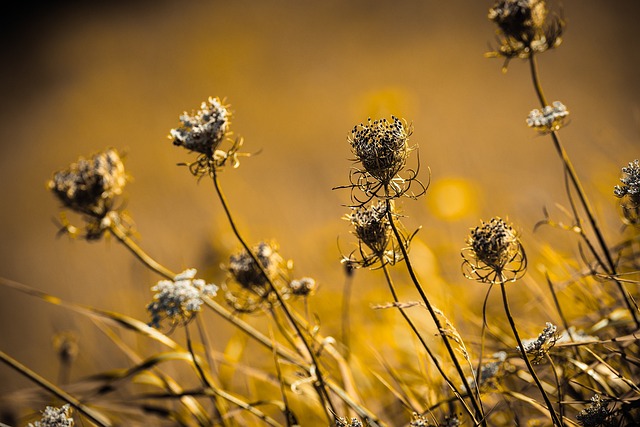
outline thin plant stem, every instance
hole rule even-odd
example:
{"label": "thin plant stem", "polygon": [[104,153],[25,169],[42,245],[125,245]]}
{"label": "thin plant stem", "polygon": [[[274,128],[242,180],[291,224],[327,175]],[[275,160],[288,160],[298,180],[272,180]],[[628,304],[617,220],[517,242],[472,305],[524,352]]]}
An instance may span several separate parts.
{"label": "thin plant stem", "polygon": [[[436,357],[422,336],[413,322],[402,307],[398,306],[399,311],[419,340],[434,364],[439,373],[461,403],[474,422],[474,425],[478,425],[478,421],[472,411],[467,404],[459,391],[444,371]],[[381,261],[382,263],[382,268],[388,285],[395,303],[400,303],[395,286],[389,272],[387,264]],[[473,392],[467,387],[467,393],[469,394]]]}
{"label": "thin plant stem", "polygon": [[345,350],[345,359],[349,360],[351,351],[350,346],[351,337],[350,334],[350,326],[351,328],[350,319],[351,319],[350,312],[351,288],[353,281],[353,271],[346,273],[344,288],[343,286],[342,305],[342,310],[341,334],[342,340]]}
{"label": "thin plant stem", "polygon": [[[617,274],[617,268],[600,228],[597,223],[591,206],[573,165],[566,151],[560,141],[558,132],[554,131],[550,133],[556,150],[563,163],[573,185],[600,247],[605,257],[607,264],[602,266],[611,276],[619,290],[635,324],[636,329],[640,327],[640,320],[638,317],[638,308],[633,304],[631,296],[622,283],[615,278]],[[540,82],[535,55],[531,54],[529,60],[532,79],[535,91],[543,108],[548,105]]]}
{"label": "thin plant stem", "polygon": [[491,290],[492,290],[494,283],[491,283],[488,289],[483,302],[482,315],[482,321],[480,341],[480,348],[477,368],[476,373],[476,388],[479,401],[481,398],[481,394],[480,389],[482,382],[482,366],[485,343],[487,325],[486,314],[487,304]]}
{"label": "thin plant stem", "polygon": [[564,411],[564,407],[563,402],[564,396],[560,380],[558,375],[556,366],[551,357],[548,353],[545,353],[546,358],[550,365],[555,379],[557,391],[558,393],[557,400],[559,416],[563,426],[565,425]]}
{"label": "thin plant stem", "polygon": [[483,425],[485,425],[482,403],[477,401],[475,394],[471,390],[469,383],[451,345],[451,344],[433,307],[428,298],[415,273],[406,248],[405,243],[396,225],[392,214],[391,201],[387,198],[386,205],[387,217],[399,246],[402,253],[406,268],[415,287],[420,295],[432,318],[459,375],[465,389],[469,391],[468,395],[477,415],[482,421]]}
{"label": "thin plant stem", "polygon": [[561,427],[562,425],[543,386],[534,370],[532,365],[527,355],[518,332],[509,306],[505,285],[504,283],[500,283],[502,293],[503,303],[507,317],[513,333],[518,345],[519,350],[528,370],[541,393],[551,417],[552,421],[555,426]]}
{"label": "thin plant stem", "polygon": [[[211,175],[216,192],[233,232],[237,239],[258,267],[269,284],[285,314],[295,331],[306,348],[313,365],[317,381],[314,386],[319,397],[322,403],[329,421],[331,424],[335,419],[335,409],[332,402],[326,387],[321,369],[314,353],[301,331],[299,326],[290,312],[281,294],[274,284],[271,278],[258,258],[253,252],[240,233],[234,220],[223,192],[220,185],[217,172],[214,168]],[[328,409],[323,405],[328,404],[329,410]]]}
{"label": "thin plant stem", "polygon": [[10,367],[26,377],[57,397],[70,405],[98,426],[103,427],[110,427],[112,424],[106,417],[83,404],[80,400],[58,387],[27,367],[0,350],[0,360]]}

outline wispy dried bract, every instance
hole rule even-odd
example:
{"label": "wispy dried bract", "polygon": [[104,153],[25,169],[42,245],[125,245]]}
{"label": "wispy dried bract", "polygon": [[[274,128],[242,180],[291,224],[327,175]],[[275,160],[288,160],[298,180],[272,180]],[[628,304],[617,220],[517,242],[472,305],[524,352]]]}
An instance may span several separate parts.
{"label": "wispy dried bract", "polygon": [[640,163],[637,159],[622,168],[623,177],[619,179],[623,185],[616,185],[614,188],[614,195],[620,199],[620,203],[622,210],[623,217],[626,223],[633,225],[640,225]]}
{"label": "wispy dried bract", "polygon": [[[392,116],[391,122],[384,118],[377,120],[368,119],[366,123],[360,123],[353,128],[348,138],[349,143],[355,156],[355,161],[361,165],[353,168],[350,175],[351,184],[340,188],[350,188],[352,192],[352,199],[356,205],[364,205],[375,197],[382,199],[394,199],[402,196],[417,197],[425,193],[425,187],[417,178],[419,163],[416,170],[408,169],[402,174],[410,154],[415,147],[409,146],[408,142],[412,132],[412,128],[405,120]],[[409,192],[414,181],[421,188],[416,195]],[[361,199],[356,190],[364,194],[365,198]]]}
{"label": "wispy dried bract", "polygon": [[508,281],[515,281],[525,273],[527,265],[526,256],[521,242],[512,226],[499,217],[494,217],[488,224],[481,220],[481,225],[471,230],[470,234],[467,238],[468,247],[462,249],[463,265],[462,263],[463,273],[467,278],[486,283],[504,283]]}
{"label": "wispy dried bract", "polygon": [[199,310],[203,302],[203,297],[215,297],[218,287],[212,284],[207,284],[203,279],[195,279],[197,270],[193,269],[189,269],[175,276],[174,280],[162,280],[150,289],[156,292],[151,303],[146,307],[152,318],[150,325],[155,327],[159,327],[162,320],[167,319],[170,321],[172,327],[188,323]]}
{"label": "wispy dried bract", "polygon": [[34,423],[29,423],[28,427],[74,427],[74,421],[71,415],[71,408],[69,404],[66,404],[59,408],[47,406],[43,412],[41,420]]}
{"label": "wispy dried bract", "polygon": [[591,403],[583,410],[578,413],[576,418],[582,427],[606,427],[613,426],[612,417],[612,413],[609,409],[607,403],[603,401],[601,397],[597,394],[591,399]]}
{"label": "wispy dried bract", "polygon": [[55,173],[53,179],[49,181],[48,186],[62,203],[68,208],[79,213],[99,218],[103,217],[112,209],[115,197],[121,195],[127,180],[123,163],[117,150],[110,148],[102,152],[98,153],[87,159],[80,157],[77,162],[71,164],[68,168]]}
{"label": "wispy dried bract", "polygon": [[498,35],[500,45],[497,50],[486,54],[490,57],[502,57],[506,58],[505,69],[509,60],[516,57],[527,58],[536,53],[540,53],[560,45],[564,26],[564,22],[556,14],[550,14],[544,0],[499,0],[489,11],[488,18],[499,26]]}
{"label": "wispy dried bract", "polygon": [[559,101],[555,101],[551,106],[546,106],[541,110],[535,109],[530,112],[526,122],[528,126],[535,129],[541,133],[549,133],[558,130],[565,125],[565,121],[569,114],[569,112],[564,104]]}
{"label": "wispy dried bract", "polygon": [[228,264],[224,268],[229,272],[225,285],[225,298],[228,304],[240,312],[254,312],[263,304],[270,305],[275,304],[277,299],[269,284],[269,280],[279,288],[280,293],[286,296],[290,292],[288,276],[290,271],[290,263],[285,261],[281,256],[275,243],[260,242],[251,249],[263,268],[266,276],[247,251],[243,250],[231,256]]}
{"label": "wispy dried bract", "polygon": [[[557,334],[557,326],[549,322],[548,321],[543,331],[534,339],[529,339],[521,340],[526,354],[531,357],[532,363],[536,364],[541,362],[545,358],[549,351],[555,344],[559,338]],[[516,350],[520,350],[519,345]]]}

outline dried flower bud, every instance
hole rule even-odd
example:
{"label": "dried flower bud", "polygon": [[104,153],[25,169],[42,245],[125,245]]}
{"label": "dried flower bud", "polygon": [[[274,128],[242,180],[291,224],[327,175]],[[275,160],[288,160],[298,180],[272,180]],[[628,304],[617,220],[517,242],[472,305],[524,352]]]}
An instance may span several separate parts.
{"label": "dried flower bud", "polygon": [[640,163],[637,159],[622,168],[622,172],[623,176],[620,180],[623,185],[616,185],[614,188],[614,195],[620,199],[620,205],[622,209],[622,213],[625,223],[632,225],[640,225]]}
{"label": "dried flower bud", "polygon": [[123,188],[126,183],[126,177],[123,163],[119,154],[115,149],[110,148],[93,156],[89,159],[79,158],[77,162],[71,164],[68,168],[55,173],[53,178],[47,185],[66,207],[80,213],[100,218],[104,217],[111,209],[113,205],[114,198],[122,193]]}
{"label": "dried flower bud", "polygon": [[471,230],[470,234],[467,238],[468,247],[463,249],[463,273],[468,278],[490,283],[503,283],[507,281],[514,281],[525,273],[527,264],[524,250],[516,233],[512,226],[500,218],[496,217],[487,223],[481,220],[481,225]]}
{"label": "dried flower bud", "polygon": [[298,280],[293,280],[289,283],[289,287],[293,295],[300,296],[308,296],[314,292],[317,287],[316,281],[313,278],[305,277]]}
{"label": "dried flower bud", "polygon": [[542,111],[538,109],[535,109],[530,112],[526,121],[528,126],[533,128],[542,133],[549,133],[558,130],[565,125],[565,120],[569,113],[565,105],[559,101],[555,101],[552,106],[545,106]]}
{"label": "dried flower bud", "polygon": [[345,219],[349,220],[354,227],[354,233],[360,241],[372,250],[375,254],[380,255],[384,253],[389,243],[392,232],[392,229],[387,216],[386,202],[381,201],[376,204],[373,204],[368,207],[363,206],[352,208],[352,212],[346,215]]}
{"label": "dried flower bud", "polygon": [[[227,269],[235,281],[245,288],[250,289],[257,287],[264,287],[268,281],[264,274],[247,251],[243,250],[241,252],[231,256]],[[278,272],[278,268],[282,265],[283,261],[276,248],[265,242],[261,242],[252,249],[268,276],[273,279]]]}
{"label": "dried flower bud", "polygon": [[166,318],[170,320],[172,326],[188,323],[199,310],[203,302],[203,296],[214,297],[219,287],[212,284],[207,284],[203,279],[194,279],[197,272],[197,269],[189,269],[177,275],[173,280],[160,280],[151,290],[156,292],[151,303],[146,307],[152,317],[151,326],[158,327],[161,321]]}
{"label": "dried flower bud", "polygon": [[[557,326],[549,322],[548,321],[543,331],[534,339],[528,339],[522,340],[524,350],[527,355],[532,357],[532,362],[535,364],[540,363],[548,353],[550,349],[554,346],[558,339],[557,330]],[[520,351],[519,345],[516,350]]]}
{"label": "dried flower bud", "polygon": [[355,417],[351,418],[350,422],[347,418],[344,417],[338,417],[340,418],[336,418],[335,423],[336,427],[363,427],[363,423]]}
{"label": "dried flower bud", "polygon": [[544,0],[498,0],[489,11],[488,18],[498,25],[501,44],[497,51],[487,54],[492,57],[501,56],[508,60],[515,57],[527,58],[533,53],[540,53],[560,45],[564,24],[562,20],[554,15],[550,17]]}
{"label": "dried flower bud", "polygon": [[28,427],[74,427],[74,421],[71,415],[71,408],[69,404],[66,404],[59,408],[47,406],[43,412],[41,420],[34,423],[29,423]]}
{"label": "dried flower bud", "polygon": [[[502,351],[493,354],[487,363],[482,364],[478,378],[479,378],[477,383],[481,389],[491,389],[496,387],[508,369],[507,362],[506,363],[507,356],[506,352]],[[472,377],[467,377],[467,380],[472,390],[476,388],[476,380]]]}
{"label": "dried flower bud", "polygon": [[173,141],[174,145],[181,146],[189,150],[204,154],[209,157],[212,157],[228,133],[229,129],[231,114],[227,107],[217,98],[209,97],[208,101],[201,104],[201,109],[189,115],[186,111],[180,117],[183,126],[170,130],[170,137]]}
{"label": "dried flower bud", "polygon": [[411,133],[411,128],[407,126],[405,121],[392,116],[392,122],[382,119],[373,121],[369,118],[366,124],[359,124],[353,128],[351,135],[348,139],[357,160],[361,162],[364,170],[374,178],[384,185],[388,185],[391,181],[404,167],[410,151],[408,144],[408,139]]}
{"label": "dried flower bud", "polygon": [[575,417],[582,427],[603,427],[612,426],[611,420],[612,414],[607,405],[597,393],[591,400],[591,403],[583,410],[579,412]]}

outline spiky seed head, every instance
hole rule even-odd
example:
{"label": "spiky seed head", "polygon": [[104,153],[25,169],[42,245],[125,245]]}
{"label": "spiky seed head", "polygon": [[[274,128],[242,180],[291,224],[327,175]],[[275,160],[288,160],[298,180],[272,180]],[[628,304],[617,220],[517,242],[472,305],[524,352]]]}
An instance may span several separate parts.
{"label": "spiky seed head", "polygon": [[289,287],[293,295],[300,296],[308,296],[313,293],[317,289],[317,285],[316,281],[312,278],[308,277],[304,277],[304,278],[293,280],[289,283]]}
{"label": "spiky seed head", "polygon": [[352,212],[345,217],[354,227],[354,233],[360,241],[372,250],[375,254],[380,255],[385,252],[391,237],[392,229],[388,220],[386,203],[380,200],[377,204],[373,204],[369,206],[363,206],[352,208]]}
{"label": "spiky seed head", "polygon": [[34,423],[29,423],[28,427],[74,427],[74,421],[71,415],[72,410],[70,404],[66,404],[59,408],[47,406],[43,412],[41,420]]}
{"label": "spiky seed head", "polygon": [[607,404],[597,393],[591,400],[590,404],[576,415],[576,418],[582,427],[605,427],[612,426],[611,419],[612,413]]}
{"label": "spiky seed head", "polygon": [[[540,363],[557,341],[559,337],[557,334],[557,326],[549,322],[546,322],[546,326],[537,338],[522,340],[524,351],[527,355],[531,357],[534,364]],[[516,349],[520,351],[519,345]]]}
{"label": "spiky seed head", "polygon": [[212,158],[218,148],[229,132],[231,113],[228,106],[223,104],[219,98],[209,97],[208,101],[202,103],[200,110],[190,113],[185,112],[179,117],[183,125],[176,129],[171,129],[169,137],[173,140],[173,144],[205,155]]}
{"label": "spiky seed head", "polygon": [[405,166],[410,151],[408,140],[411,133],[411,129],[404,120],[392,116],[391,122],[385,118],[378,120],[368,119],[366,123],[361,123],[354,127],[348,139],[357,161],[361,162],[365,171],[384,185],[388,185],[391,181]]}
{"label": "spiky seed head", "polygon": [[499,217],[494,217],[487,223],[481,220],[481,225],[471,230],[470,234],[466,240],[478,260],[495,269],[501,269],[514,258],[520,249],[519,241],[516,233],[512,226]]}
{"label": "spiky seed head", "polygon": [[[247,289],[253,289],[256,287],[265,287],[268,281],[267,279],[253,259],[246,250],[245,250],[231,256],[227,269],[235,281],[243,287]],[[279,267],[284,263],[283,258],[277,253],[277,248],[266,242],[261,242],[251,249],[252,250],[264,268],[268,276],[272,279],[277,275]]]}
{"label": "spiky seed head", "polygon": [[110,148],[87,159],[81,157],[67,168],[55,173],[52,180],[48,184],[49,188],[66,207],[77,212],[100,218],[104,217],[111,209],[115,197],[121,194],[127,181],[123,162],[117,150]]}
{"label": "spiky seed head", "polygon": [[499,0],[489,11],[488,18],[492,21],[496,23],[504,34],[517,40],[524,42],[530,42],[535,34],[541,30],[544,24],[548,12],[544,0]]}

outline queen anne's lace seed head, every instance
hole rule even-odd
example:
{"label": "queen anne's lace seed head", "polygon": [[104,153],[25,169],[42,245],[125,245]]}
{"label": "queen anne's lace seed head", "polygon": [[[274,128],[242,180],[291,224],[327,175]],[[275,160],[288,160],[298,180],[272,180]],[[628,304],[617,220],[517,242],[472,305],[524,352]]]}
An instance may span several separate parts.
{"label": "queen anne's lace seed head", "polygon": [[41,420],[34,423],[29,423],[28,427],[74,427],[74,421],[71,415],[71,408],[69,404],[66,404],[59,408],[47,406],[43,412]]}
{"label": "queen anne's lace seed head", "polygon": [[[526,339],[522,341],[525,353],[532,358],[532,362],[535,364],[539,363],[548,353],[550,349],[554,346],[558,339],[557,330],[557,326],[549,322],[547,322],[543,331],[534,339]],[[516,350],[520,350],[519,345]]]}
{"label": "queen anne's lace seed head", "polygon": [[620,199],[620,205],[622,209],[623,220],[628,224],[637,226],[640,225],[640,161],[636,159],[625,167],[621,168],[623,176],[620,180],[622,184],[614,186],[614,195]]}
{"label": "queen anne's lace seed head", "polygon": [[354,417],[349,420],[347,418],[343,417],[337,417],[335,421],[335,423],[336,427],[363,427],[363,423],[358,419]]}
{"label": "queen anne's lace seed head", "polygon": [[408,141],[411,131],[404,120],[392,116],[392,120],[382,119],[373,121],[369,118],[365,124],[361,123],[353,128],[349,141],[357,160],[362,163],[364,170],[374,178],[384,185],[388,185],[391,181],[404,167],[410,151]]}
{"label": "queen anne's lace seed head", "polygon": [[289,287],[293,295],[300,296],[308,296],[314,292],[317,287],[316,281],[313,278],[305,277],[298,280],[293,280],[289,283]]}
{"label": "queen anne's lace seed head", "polygon": [[547,133],[558,130],[564,126],[566,118],[568,117],[569,113],[565,105],[559,101],[555,101],[552,106],[546,106],[541,110],[535,109],[530,112],[526,121],[528,126],[533,128],[542,133]]}
{"label": "queen anne's lace seed head", "polygon": [[576,415],[576,418],[582,427],[603,427],[614,426],[611,422],[612,414],[611,410],[608,407],[607,403],[603,401],[601,397],[597,393],[591,400],[590,404]]}
{"label": "queen anne's lace seed head", "polygon": [[514,281],[523,275],[526,270],[527,263],[524,251],[517,234],[511,225],[499,217],[495,217],[489,222],[481,221],[481,225],[471,230],[467,240],[468,247],[464,248],[462,252],[463,260],[463,273],[468,278],[490,283],[503,283],[507,281]]}
{"label": "queen anne's lace seed head", "polygon": [[501,351],[493,354],[489,360],[485,363],[483,363],[478,376],[479,380],[477,383],[475,377],[467,377],[467,381],[473,391],[479,384],[480,389],[492,389],[496,387],[509,367],[507,361],[506,363],[507,356],[506,352]]}
{"label": "queen anne's lace seed head", "polygon": [[117,150],[110,148],[87,159],[80,157],[77,162],[71,164],[68,168],[55,173],[53,178],[47,185],[63,204],[71,210],[97,218],[103,218],[112,208],[115,197],[121,195],[126,182],[126,176],[123,163]]}
{"label": "queen anne's lace seed head", "polygon": [[201,103],[201,109],[190,114],[184,112],[180,117],[183,126],[170,130],[170,136],[173,140],[174,145],[181,146],[191,151],[194,151],[211,157],[216,151],[229,132],[231,114],[227,107],[217,98],[210,97],[207,102]]}
{"label": "queen anne's lace seed head", "polygon": [[[231,256],[227,269],[235,281],[245,288],[249,289],[253,289],[257,287],[264,287],[267,283],[267,279],[253,259],[247,251],[244,250]],[[253,248],[253,251],[269,277],[273,279],[277,273],[283,261],[276,248],[266,242],[262,242]]]}
{"label": "queen anne's lace seed head", "polygon": [[354,233],[358,239],[373,251],[377,255],[383,254],[387,248],[391,237],[392,229],[387,216],[386,202],[381,201],[376,204],[373,204],[368,207],[364,206],[353,208],[351,213],[346,215],[345,219],[349,220],[354,227]]}
{"label": "queen anne's lace seed head", "polygon": [[497,51],[491,53],[487,56],[502,56],[508,60],[515,57],[527,58],[533,53],[540,53],[558,46],[562,41],[561,37],[564,25],[561,19],[554,15],[550,16],[544,0],[498,0],[489,11],[488,18],[498,25],[501,44]]}
{"label": "queen anne's lace seed head", "polygon": [[207,284],[203,279],[195,279],[197,269],[188,269],[175,277],[173,281],[169,280],[160,280],[151,290],[156,292],[151,303],[146,307],[152,318],[151,325],[158,328],[162,319],[168,319],[172,326],[188,323],[200,309],[203,302],[203,297],[213,297],[217,294],[218,287],[212,284]]}

